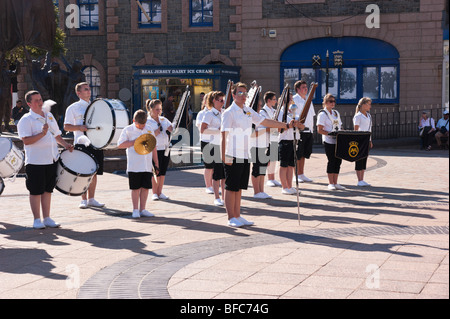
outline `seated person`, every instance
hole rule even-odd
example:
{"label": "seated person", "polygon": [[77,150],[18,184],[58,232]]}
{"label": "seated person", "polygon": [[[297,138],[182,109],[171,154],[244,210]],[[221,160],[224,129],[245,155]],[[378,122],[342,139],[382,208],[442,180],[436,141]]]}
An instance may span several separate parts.
{"label": "seated person", "polygon": [[442,143],[441,138],[443,137],[447,137],[447,143],[446,145],[448,149],[449,147],[449,111],[445,110],[443,113],[443,118],[440,119],[436,125],[436,128],[437,132],[435,136],[437,143],[440,148],[445,148],[441,145]]}
{"label": "seated person", "polygon": [[428,112],[423,110],[421,119],[419,121],[419,128],[420,134],[422,141],[422,148],[428,151],[430,151],[432,147],[431,146],[433,139],[433,137],[436,131],[435,123],[434,119],[430,117]]}

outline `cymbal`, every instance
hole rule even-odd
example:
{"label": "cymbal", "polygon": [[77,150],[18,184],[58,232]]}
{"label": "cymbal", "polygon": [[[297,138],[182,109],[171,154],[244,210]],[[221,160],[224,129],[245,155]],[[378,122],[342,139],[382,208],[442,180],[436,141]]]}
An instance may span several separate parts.
{"label": "cymbal", "polygon": [[145,155],[149,154],[153,151],[156,146],[156,139],[153,135],[149,134],[143,134],[137,139],[136,140],[134,146],[135,151],[140,155]]}

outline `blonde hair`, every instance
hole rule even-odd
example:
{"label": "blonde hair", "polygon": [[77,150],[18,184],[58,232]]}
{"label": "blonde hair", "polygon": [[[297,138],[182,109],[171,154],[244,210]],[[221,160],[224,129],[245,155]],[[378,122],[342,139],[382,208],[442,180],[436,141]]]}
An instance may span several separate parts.
{"label": "blonde hair", "polygon": [[162,101],[158,99],[152,100],[148,99],[146,102],[146,108],[148,113],[152,112],[151,111],[151,109],[153,109],[157,104],[161,104],[162,106]]}
{"label": "blonde hair", "polygon": [[81,87],[85,85],[89,86],[89,83],[87,82],[82,82],[78,83],[75,87],[75,91],[78,92],[76,93],[81,92]]}
{"label": "blonde hair", "polygon": [[357,106],[356,105],[355,114],[356,114],[360,111],[362,106],[367,103],[372,102],[371,98],[367,97],[364,97],[360,99]]}

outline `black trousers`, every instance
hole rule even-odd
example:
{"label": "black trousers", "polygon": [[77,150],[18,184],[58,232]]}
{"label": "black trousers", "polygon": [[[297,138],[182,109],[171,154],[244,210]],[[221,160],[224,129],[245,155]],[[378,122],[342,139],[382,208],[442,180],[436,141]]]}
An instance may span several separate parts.
{"label": "black trousers", "polygon": [[327,173],[330,174],[339,174],[340,170],[340,167],[342,163],[342,160],[336,157],[335,154],[335,149],[336,145],[334,144],[329,144],[324,142],[325,150],[328,161],[327,168]]}

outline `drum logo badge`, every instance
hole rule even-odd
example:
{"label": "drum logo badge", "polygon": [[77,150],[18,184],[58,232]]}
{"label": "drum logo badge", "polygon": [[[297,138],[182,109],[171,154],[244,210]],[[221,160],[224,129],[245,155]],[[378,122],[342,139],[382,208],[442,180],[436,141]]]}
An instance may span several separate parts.
{"label": "drum logo badge", "polygon": [[349,143],[349,153],[350,157],[354,158],[359,154],[359,150],[358,143],[354,141],[353,141]]}

